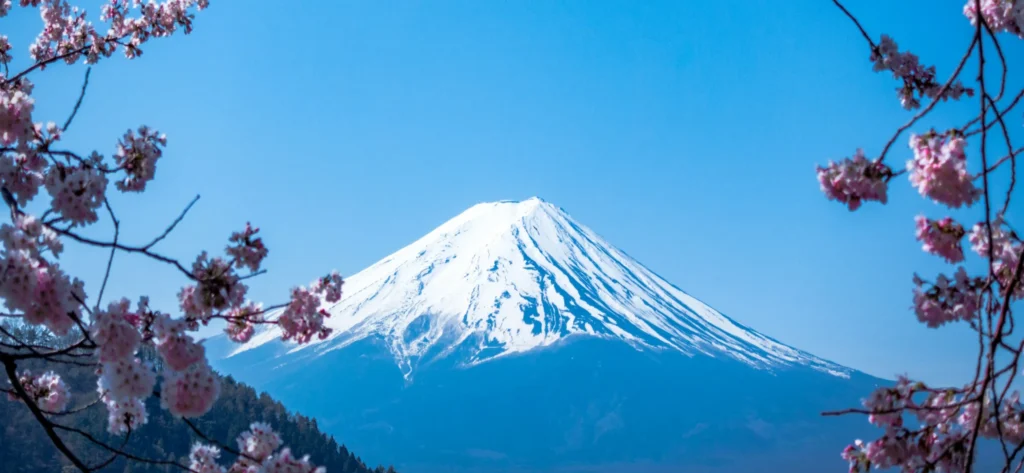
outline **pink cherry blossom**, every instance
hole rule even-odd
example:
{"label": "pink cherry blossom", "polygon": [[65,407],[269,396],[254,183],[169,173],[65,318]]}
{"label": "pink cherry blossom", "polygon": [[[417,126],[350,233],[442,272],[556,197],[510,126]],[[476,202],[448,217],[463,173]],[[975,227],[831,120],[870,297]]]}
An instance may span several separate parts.
{"label": "pink cherry blossom", "polygon": [[267,458],[263,463],[261,472],[266,473],[326,473],[325,467],[317,467],[310,462],[308,455],[298,458],[294,457],[291,453],[290,449],[286,447],[279,452]]}
{"label": "pink cherry blossom", "polygon": [[50,167],[44,179],[45,186],[52,199],[51,206],[55,212],[71,223],[78,225],[93,223],[98,220],[97,210],[103,203],[108,182],[106,176],[98,167],[101,157],[94,153],[89,159],[87,165],[66,166],[59,164]]}
{"label": "pink cherry blossom", "polygon": [[197,285],[184,287],[179,294],[179,299],[182,309],[191,320],[197,320],[206,323],[211,315],[218,311],[222,311],[239,306],[244,302],[247,287],[242,283],[230,264],[221,258],[209,258],[207,252],[202,252],[193,265],[192,273],[198,282]]}
{"label": "pink cherry blossom", "polygon": [[4,146],[10,146],[20,143],[25,143],[32,139],[33,124],[32,115],[34,108],[34,99],[30,96],[33,87],[31,82],[21,79],[0,87],[0,143]]}
{"label": "pink cherry blossom", "polygon": [[314,291],[319,294],[323,294],[326,302],[331,303],[337,302],[341,299],[344,280],[337,271],[333,271],[332,273],[314,282],[312,286]]}
{"label": "pink cherry blossom", "polygon": [[220,449],[215,446],[196,443],[192,448],[189,456],[190,462],[189,467],[193,473],[225,473],[225,468],[216,463],[220,455]]}
{"label": "pink cherry blossom", "polygon": [[0,272],[6,276],[0,284],[0,295],[4,300],[4,305],[12,311],[21,311],[25,322],[34,325],[42,325],[59,335],[66,334],[74,324],[74,318],[80,318],[79,300],[84,300],[83,283],[76,279],[72,281],[55,263],[48,263],[34,255],[32,251],[8,249],[0,260]]}
{"label": "pink cherry blossom", "polygon": [[963,267],[959,267],[952,280],[943,275],[939,275],[935,283],[925,290],[926,283],[915,276],[914,307],[918,319],[929,327],[935,328],[949,322],[974,320],[978,315],[980,308],[980,292],[985,284],[982,278],[970,278]]}
{"label": "pink cherry blossom", "polygon": [[[996,259],[1001,259],[1009,256],[1012,246],[1011,236],[1012,232],[1008,231],[1004,228],[1004,221],[1002,217],[997,217],[991,221],[992,239],[995,243],[993,250],[993,257]],[[968,238],[972,245],[972,249],[980,256],[984,258],[989,258],[989,247],[988,226],[984,222],[980,222],[973,226]]]}
{"label": "pink cherry blossom", "polygon": [[8,250],[23,250],[34,257],[39,259],[43,250],[49,250],[52,255],[56,257],[63,251],[63,245],[56,233],[41,223],[34,215],[24,214],[15,217],[15,226],[4,224],[0,225],[0,240]]}
{"label": "pink cherry blossom", "polygon": [[907,165],[910,181],[918,190],[921,195],[953,208],[971,205],[981,197],[981,191],[974,184],[972,175],[968,173],[964,149],[966,142],[962,137],[954,133],[940,134],[932,131],[923,135],[911,135],[910,146],[914,153],[914,158],[908,161]]}
{"label": "pink cherry blossom", "polygon": [[152,369],[137,358],[123,359],[101,364],[100,375],[98,382],[98,390],[101,394],[107,396],[110,400],[120,402],[134,398],[144,399],[151,395],[156,382],[156,376]]}
{"label": "pink cherry blossom", "polygon": [[865,201],[877,201],[885,204],[887,200],[887,189],[888,181],[892,175],[891,169],[882,163],[869,161],[864,155],[863,151],[858,149],[853,158],[846,158],[838,163],[830,162],[827,167],[817,167],[817,174],[821,189],[829,200],[834,200],[846,204],[851,211],[856,210]]}
{"label": "pink cherry blossom", "polygon": [[[1024,38],[1024,3],[1013,0],[981,0],[981,11],[986,24],[995,32],[1008,32]],[[963,9],[963,13],[970,21],[972,26],[977,25],[977,9],[976,0],[967,0]]]}
{"label": "pink cherry blossom", "polygon": [[173,415],[184,417],[198,417],[209,411],[220,392],[220,381],[204,359],[202,362],[192,364],[185,370],[181,371],[165,370],[164,379],[161,385],[161,405]]}
{"label": "pink cherry blossom", "polygon": [[44,158],[34,151],[0,154],[0,183],[11,192],[19,206],[23,207],[37,195],[44,181],[43,172],[47,164]]}
{"label": "pink cherry blossom", "polygon": [[903,81],[903,86],[897,89],[901,104],[906,110],[920,108],[920,101],[918,97],[940,98],[944,100],[952,98],[956,100],[965,94],[972,97],[973,89],[965,88],[960,81],[953,82],[940,96],[943,84],[936,82],[936,71],[934,66],[925,67],[919,63],[919,59],[915,54],[907,52],[900,52],[897,45],[893,39],[886,35],[882,35],[880,42],[872,52],[870,59],[876,72],[890,70],[895,78]]}
{"label": "pink cherry blossom", "polygon": [[260,422],[255,422],[250,425],[249,430],[242,432],[237,439],[238,449],[244,456],[239,458],[239,463],[243,466],[248,466],[253,464],[253,459],[257,462],[261,462],[270,456],[282,443],[280,436],[272,430],[268,424]]}
{"label": "pink cherry blossom", "polygon": [[129,129],[119,143],[113,158],[119,167],[125,171],[127,177],[116,182],[115,187],[124,192],[141,192],[145,189],[146,183],[154,178],[156,162],[163,154],[161,147],[166,146],[166,135],[159,134],[145,126],[138,128],[138,135]]}
{"label": "pink cherry blossom", "polygon": [[961,241],[966,232],[962,226],[948,217],[938,220],[930,220],[923,216],[918,216],[915,220],[917,228],[917,239],[923,243],[922,247],[924,251],[940,256],[950,263],[958,263],[964,259]]}
{"label": "pink cherry blossom", "polygon": [[324,318],[329,317],[329,312],[319,309],[320,299],[315,293],[304,287],[297,287],[292,289],[291,300],[277,321],[282,331],[282,340],[291,340],[301,344],[309,342],[314,335],[322,339],[326,338],[332,330],[324,326]]}
{"label": "pink cherry blossom", "polygon": [[148,416],[143,401],[138,398],[128,398],[118,401],[114,400],[108,396],[104,396],[103,400],[108,412],[108,432],[115,435],[123,434],[136,429],[144,424],[148,421]]}
{"label": "pink cherry blossom", "polygon": [[[28,371],[24,371],[18,375],[18,381],[32,402],[44,412],[53,413],[60,413],[65,409],[70,399],[70,391],[60,376],[51,371],[38,375],[34,375]],[[20,399],[12,392],[8,396],[13,400]]]}
{"label": "pink cherry blossom", "polygon": [[191,336],[185,333],[187,329],[186,323],[181,320],[174,320],[167,316],[163,316],[158,318],[154,324],[155,343],[158,351],[167,366],[173,371],[182,371],[205,358],[205,350],[203,346],[195,342]]}
{"label": "pink cherry blossom", "polygon": [[235,264],[238,268],[247,267],[254,272],[258,271],[263,259],[268,255],[268,250],[264,245],[261,238],[253,236],[259,232],[259,228],[253,228],[247,221],[245,229],[241,232],[236,232],[232,234],[229,241],[235,245],[227,247],[226,253],[233,257]]}
{"label": "pink cherry blossom", "polygon": [[250,339],[255,330],[254,324],[264,321],[262,304],[256,304],[248,302],[240,307],[232,308],[227,315],[227,324],[225,328],[225,332],[231,340],[240,343],[245,343]]}
{"label": "pink cherry blossom", "polygon": [[141,336],[137,329],[128,319],[130,303],[127,299],[123,298],[119,301],[110,303],[106,311],[95,311],[90,326],[90,334],[92,338],[99,346],[98,350],[101,363],[106,363],[119,360],[125,360],[133,357],[141,341]]}

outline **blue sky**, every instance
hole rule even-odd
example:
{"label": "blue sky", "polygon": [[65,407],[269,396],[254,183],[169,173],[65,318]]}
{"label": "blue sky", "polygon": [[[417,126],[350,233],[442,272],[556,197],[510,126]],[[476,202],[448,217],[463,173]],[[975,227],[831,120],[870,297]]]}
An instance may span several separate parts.
{"label": "blue sky", "polygon": [[[220,251],[230,233],[250,220],[261,227],[270,251],[269,273],[252,284],[254,298],[270,302],[283,301],[291,284],[305,283],[334,267],[349,275],[407,244],[476,202],[542,196],[680,287],[743,323],[812,353],[884,377],[903,372],[930,380],[959,383],[972,372],[975,341],[963,328],[925,329],[910,312],[912,271],[929,276],[948,267],[917,250],[911,217],[922,211],[937,218],[941,209],[920,199],[902,177],[893,186],[890,206],[869,205],[853,214],[819,194],[813,166],[849,155],[860,145],[872,156],[909,115],[897,105],[892,77],[872,72],[864,39],[830,2],[819,0],[719,2],[650,1],[482,2],[468,0],[435,2],[215,2],[198,16],[194,34],[151,42],[141,60],[108,59],[93,70],[88,96],[66,139],[69,146],[109,154],[125,129],[145,123],[169,134],[169,147],[150,192],[113,201],[122,221],[122,242],[148,242],[198,193],[203,198],[160,250],[190,262],[202,247]],[[874,37],[885,32],[948,75],[972,33],[959,0],[886,2],[848,1]],[[183,280],[169,267],[119,254],[108,294],[149,294],[157,305],[171,309]],[[35,76],[38,117],[62,122],[76,98],[84,67],[59,65]],[[2,20],[21,60],[40,23],[33,12],[20,12]],[[106,254],[92,251],[66,257],[65,265],[97,289]],[[976,103],[940,107],[933,123],[960,124]],[[892,155],[898,168],[909,153],[902,137]],[[1021,58],[1020,41],[1007,37],[1007,57]]]}

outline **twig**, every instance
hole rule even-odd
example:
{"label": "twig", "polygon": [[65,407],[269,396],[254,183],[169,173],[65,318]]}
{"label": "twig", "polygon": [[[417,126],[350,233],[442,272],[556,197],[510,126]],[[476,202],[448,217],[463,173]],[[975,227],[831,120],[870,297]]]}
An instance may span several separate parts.
{"label": "twig", "polygon": [[70,115],[67,119],[62,128],[63,131],[67,131],[71,123],[75,117],[81,105],[84,98],[89,81],[91,70],[91,65],[86,71],[80,94],[76,102]]}
{"label": "twig", "polygon": [[99,310],[103,296],[105,288],[108,282],[112,266],[112,263],[117,249],[116,246],[118,242],[119,234],[119,221],[116,217],[110,205],[108,200],[104,197],[104,204],[110,216],[114,226],[114,234],[113,241],[114,245],[111,249],[107,264],[105,273],[97,298],[95,306],[97,311]]}
{"label": "twig", "polygon": [[147,250],[152,247],[165,238],[171,233],[178,223],[180,223],[191,208],[199,199],[201,196],[197,194],[178,216],[165,230],[162,234],[156,237],[153,241],[142,247],[143,250]]}

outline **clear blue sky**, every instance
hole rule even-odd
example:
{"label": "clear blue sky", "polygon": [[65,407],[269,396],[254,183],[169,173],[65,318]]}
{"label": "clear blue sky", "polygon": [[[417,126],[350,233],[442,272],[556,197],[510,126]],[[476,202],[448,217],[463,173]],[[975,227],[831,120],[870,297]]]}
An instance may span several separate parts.
{"label": "clear blue sky", "polygon": [[[289,287],[335,268],[349,275],[408,243],[476,202],[540,196],[554,203],[680,287],[731,316],[785,342],[849,366],[887,377],[903,371],[931,380],[959,383],[973,368],[974,339],[962,329],[924,329],[910,312],[912,271],[932,275],[946,266],[916,250],[912,216],[940,210],[920,199],[902,177],[893,188],[890,206],[869,205],[855,215],[821,197],[813,166],[863,146],[871,155],[909,115],[898,106],[891,77],[872,72],[864,39],[828,0],[717,2],[635,1],[497,2],[233,2],[218,0],[197,18],[195,33],[151,43],[140,60],[111,59],[94,68],[88,96],[66,140],[69,145],[110,154],[120,133],[143,122],[168,133],[170,142],[149,193],[114,200],[123,223],[122,242],[144,242],[160,231],[197,192],[203,199],[160,250],[189,261],[202,247],[220,251],[230,232],[253,220],[271,248],[267,274],[252,285],[255,298],[274,303],[285,299]],[[847,3],[876,37],[885,31],[948,75],[969,41],[970,27],[960,13],[963,0],[851,1]],[[183,280],[170,268],[119,255],[108,294],[151,294],[155,303],[171,309]],[[84,68],[59,65],[36,76],[38,116],[62,122],[75,99]],[[3,19],[21,59],[40,22],[34,12]],[[105,253],[68,256],[65,264],[97,288]],[[939,109],[937,122],[947,126],[976,104]],[[1024,48],[1008,37],[1007,56],[1020,60]],[[904,138],[895,149],[896,167],[908,156]]]}

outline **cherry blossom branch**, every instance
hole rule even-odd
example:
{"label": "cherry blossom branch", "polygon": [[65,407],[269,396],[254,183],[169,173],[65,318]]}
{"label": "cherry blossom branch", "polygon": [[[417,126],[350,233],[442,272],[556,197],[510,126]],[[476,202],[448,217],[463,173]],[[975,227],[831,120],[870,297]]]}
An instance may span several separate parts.
{"label": "cherry blossom branch", "polygon": [[833,0],[833,3],[853,22],[860,32],[864,38],[869,44],[872,50],[876,49],[877,47],[865,29],[861,24],[857,18],[850,12],[837,0]]}
{"label": "cherry blossom branch", "polygon": [[[976,116],[958,129],[967,137],[972,137],[982,132],[980,128],[968,131],[969,128],[980,121],[980,117]],[[1020,102],[1023,97],[1024,99],[1024,89],[1021,89],[1008,106],[1001,111],[997,111],[998,114],[1005,115],[1014,109]],[[994,122],[990,122],[989,127],[994,126]]]}
{"label": "cherry blossom branch", "polygon": [[113,447],[101,441],[91,434],[80,429],[59,424],[53,423],[54,428],[77,434],[94,444],[110,452],[133,461],[155,465],[172,466],[186,471],[199,473],[180,463],[175,461],[150,459],[138,456],[118,448]]}
{"label": "cherry blossom branch", "polygon": [[890,149],[896,141],[901,135],[934,109],[957,78],[964,67],[975,46],[980,46],[981,39],[980,32],[973,37],[970,45],[967,51],[962,57],[958,65],[951,76],[940,89],[936,97],[922,110],[915,115],[907,122],[898,128],[894,134],[884,146],[882,151],[876,160],[882,162]]}

